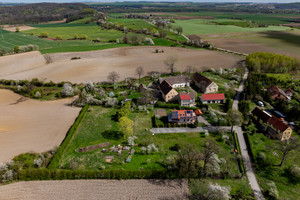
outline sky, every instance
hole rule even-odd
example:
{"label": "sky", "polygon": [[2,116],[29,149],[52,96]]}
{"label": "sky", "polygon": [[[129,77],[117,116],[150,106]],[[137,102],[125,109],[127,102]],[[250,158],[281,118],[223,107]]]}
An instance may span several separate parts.
{"label": "sky", "polygon": [[[300,0],[143,0],[146,1],[150,1],[169,2],[167,1],[176,2],[181,2],[186,1],[191,2],[246,2],[265,3],[283,3],[300,2]],[[28,3],[47,2],[71,2],[113,2],[117,0],[0,0],[1,3]],[[119,2],[124,1],[142,1],[140,0],[118,0]]]}

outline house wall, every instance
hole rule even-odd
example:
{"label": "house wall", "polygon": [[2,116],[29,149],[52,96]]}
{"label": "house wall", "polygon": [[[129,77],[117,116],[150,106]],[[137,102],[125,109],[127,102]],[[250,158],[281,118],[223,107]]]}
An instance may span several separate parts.
{"label": "house wall", "polygon": [[217,84],[216,84],[213,82],[206,88],[204,93],[216,93],[218,90],[218,88]]}
{"label": "house wall", "polygon": [[201,100],[203,104],[214,103],[224,103],[224,100],[213,100],[207,101],[203,101],[201,97]]}
{"label": "house wall", "polygon": [[281,140],[286,140],[290,138],[292,134],[292,130],[290,127],[288,128],[282,133],[282,137]]}
{"label": "house wall", "polygon": [[173,89],[174,88],[183,87],[190,86],[190,83],[186,82],[187,83],[180,83],[172,84]]}
{"label": "house wall", "polygon": [[176,90],[172,89],[167,95],[165,95],[162,93],[163,98],[165,101],[166,102],[172,101],[177,99],[178,92]]}

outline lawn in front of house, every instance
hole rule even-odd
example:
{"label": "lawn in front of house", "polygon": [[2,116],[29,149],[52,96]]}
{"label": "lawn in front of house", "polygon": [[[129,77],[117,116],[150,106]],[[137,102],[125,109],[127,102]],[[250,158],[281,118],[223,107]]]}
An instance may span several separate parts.
{"label": "lawn in front of house", "polygon": [[[186,143],[195,144],[202,152],[205,139],[204,133],[185,133],[159,134],[153,135],[150,131],[152,125],[151,118],[154,114],[152,110],[147,112],[138,112],[134,111],[129,114],[129,118],[133,120],[134,124],[134,132],[137,137],[136,142],[139,145],[133,148],[137,151],[133,155],[131,163],[123,163],[128,156],[128,151],[123,151],[121,156],[114,152],[101,153],[102,148],[88,152],[78,152],[79,148],[107,142],[111,143],[110,147],[113,145],[126,145],[126,141],[120,131],[117,123],[114,117],[117,109],[98,106],[91,106],[90,110],[82,121],[69,144],[68,145],[59,163],[60,168],[91,169],[95,170],[100,169],[121,169],[128,170],[151,169],[164,169],[162,163],[168,156],[176,153],[175,151],[171,151],[170,148],[176,144],[181,144]],[[236,160],[236,155],[233,154],[233,143],[231,135],[227,133],[221,133],[229,136],[230,140],[222,139],[222,136],[218,134],[207,136],[216,140],[221,150],[219,154],[219,158],[225,158],[226,164],[234,174],[239,174],[238,164]],[[150,154],[142,154],[141,147],[145,147],[150,144],[154,144],[158,148],[158,152],[153,152]],[[113,162],[111,164],[105,162],[105,156],[110,156],[114,156]]]}

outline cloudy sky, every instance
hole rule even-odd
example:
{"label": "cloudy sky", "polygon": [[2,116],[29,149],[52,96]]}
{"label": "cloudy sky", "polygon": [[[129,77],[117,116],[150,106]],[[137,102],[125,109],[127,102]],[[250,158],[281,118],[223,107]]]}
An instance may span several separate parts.
{"label": "cloudy sky", "polygon": [[[296,2],[300,2],[300,0],[149,0],[147,1],[152,1],[169,2],[167,1],[176,2],[189,1],[189,2],[193,1],[194,2],[249,2],[266,3],[270,2],[275,3],[285,3]],[[5,3],[27,3],[46,2],[113,2],[117,0],[114,0],[0,0],[0,2]],[[119,1],[141,1],[139,0],[118,0]]]}

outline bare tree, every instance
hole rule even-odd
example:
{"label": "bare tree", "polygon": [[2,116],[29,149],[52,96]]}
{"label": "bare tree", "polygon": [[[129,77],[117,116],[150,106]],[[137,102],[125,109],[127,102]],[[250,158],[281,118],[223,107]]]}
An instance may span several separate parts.
{"label": "bare tree", "polygon": [[288,140],[280,141],[278,141],[277,145],[276,145],[272,147],[271,148],[278,151],[282,153],[282,156],[280,164],[277,166],[280,166],[281,167],[286,159],[293,151],[296,152],[297,152],[298,149],[300,149],[300,143],[298,139],[294,137],[292,137]]}
{"label": "bare tree", "polygon": [[175,64],[178,60],[177,56],[173,55],[169,55],[164,62],[164,63],[166,66],[169,71],[170,69],[170,73],[173,74],[175,70]]}
{"label": "bare tree", "polygon": [[144,68],[141,66],[140,66],[136,68],[136,73],[139,77],[139,81],[141,77],[143,74],[144,76],[145,71],[144,73]]}
{"label": "bare tree", "polygon": [[119,80],[120,76],[117,72],[113,71],[112,72],[111,71],[107,77],[108,80],[112,82],[113,82],[113,84],[117,81]]}

